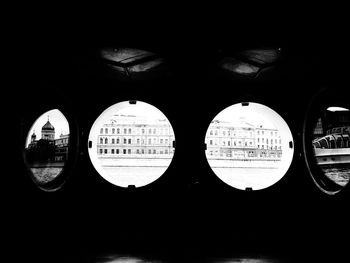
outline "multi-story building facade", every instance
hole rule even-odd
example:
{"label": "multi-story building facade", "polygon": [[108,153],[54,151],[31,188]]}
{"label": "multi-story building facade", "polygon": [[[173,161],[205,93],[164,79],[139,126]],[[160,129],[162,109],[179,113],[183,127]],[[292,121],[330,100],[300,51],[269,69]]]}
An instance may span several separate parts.
{"label": "multi-story building facade", "polygon": [[282,143],[280,134],[277,129],[265,128],[262,126],[255,126],[243,121],[238,125],[233,125],[232,123],[215,120],[210,124],[206,137],[207,155],[208,159],[236,159],[240,160],[249,159],[274,159],[279,160],[282,155]]}
{"label": "multi-story building facade", "polygon": [[113,157],[118,158],[171,158],[174,152],[173,141],[174,143],[174,136],[172,128],[169,122],[165,119],[150,120],[132,115],[114,115],[112,119],[101,127],[97,140],[97,153],[100,158],[109,158]]}

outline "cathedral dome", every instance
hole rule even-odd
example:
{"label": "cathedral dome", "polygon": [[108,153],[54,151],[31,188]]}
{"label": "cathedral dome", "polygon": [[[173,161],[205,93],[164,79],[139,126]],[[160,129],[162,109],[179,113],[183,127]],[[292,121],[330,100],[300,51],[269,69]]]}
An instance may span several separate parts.
{"label": "cathedral dome", "polygon": [[50,130],[54,131],[55,129],[53,125],[52,127],[52,125],[48,120],[46,123],[42,128],[42,130]]}

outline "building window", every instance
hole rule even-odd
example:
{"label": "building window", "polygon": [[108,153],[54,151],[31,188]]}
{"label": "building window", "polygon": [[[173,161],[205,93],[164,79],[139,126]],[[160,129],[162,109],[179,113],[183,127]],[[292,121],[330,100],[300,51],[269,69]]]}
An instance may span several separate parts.
{"label": "building window", "polygon": [[115,144],[115,140],[116,139],[112,138],[112,144]]}
{"label": "building window", "polygon": [[153,129],[153,134],[156,134],[156,129]]}
{"label": "building window", "polygon": [[140,153],[139,149],[137,149],[136,152],[138,155]]}
{"label": "building window", "polygon": [[114,154],[114,149],[111,149],[111,154]]}
{"label": "building window", "polygon": [[131,144],[131,139],[128,139],[128,144]]}
{"label": "building window", "polygon": [[115,128],[112,128],[112,134],[115,134]]}
{"label": "building window", "polygon": [[105,128],[105,134],[108,134],[108,128]]}
{"label": "building window", "polygon": [[127,140],[128,139],[124,138],[123,143],[126,144],[127,144]]}
{"label": "building window", "polygon": [[103,134],[103,128],[100,129],[100,134]]}
{"label": "building window", "polygon": [[151,154],[151,149],[149,149],[148,152],[148,154]]}
{"label": "building window", "polygon": [[168,150],[166,148],[165,153],[166,154],[168,154]]}
{"label": "building window", "polygon": [[128,154],[131,154],[131,149],[128,149]]}
{"label": "building window", "polygon": [[120,128],[117,128],[117,134],[120,134]]}
{"label": "building window", "polygon": [[99,153],[100,152],[101,155],[103,153],[103,149],[100,149]]}
{"label": "building window", "polygon": [[108,150],[106,149],[104,149],[104,153],[107,154],[108,152]]}
{"label": "building window", "polygon": [[145,132],[145,129],[142,129],[142,134],[146,133]]}
{"label": "building window", "polygon": [[100,138],[100,144],[103,144],[103,138]]}
{"label": "building window", "polygon": [[129,134],[131,134],[131,128],[129,128],[128,131]]}
{"label": "building window", "polygon": [[140,139],[137,139],[137,144],[140,144]]}
{"label": "building window", "polygon": [[149,128],[149,134],[153,133],[152,132],[151,128],[150,130]]}
{"label": "building window", "polygon": [[156,150],[154,148],[153,153],[154,154],[156,154]]}
{"label": "building window", "polygon": [[120,139],[118,138],[117,137],[116,143],[119,144],[120,143]]}
{"label": "building window", "polygon": [[119,154],[119,149],[116,149],[116,154]]}
{"label": "building window", "polygon": [[142,149],[141,152],[143,155],[145,153],[144,149]]}
{"label": "building window", "polygon": [[160,139],[160,144],[163,144],[163,139]]}
{"label": "building window", "polygon": [[148,139],[148,144],[151,145],[151,139]]}
{"label": "building window", "polygon": [[108,138],[105,138],[105,144],[108,144]]}

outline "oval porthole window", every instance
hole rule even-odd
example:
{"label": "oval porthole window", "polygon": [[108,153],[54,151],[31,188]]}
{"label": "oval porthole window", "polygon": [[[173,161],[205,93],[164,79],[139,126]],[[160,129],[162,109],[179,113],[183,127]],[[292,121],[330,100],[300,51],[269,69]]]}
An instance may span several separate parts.
{"label": "oval porthole window", "polygon": [[305,155],[308,167],[315,183],[322,191],[328,194],[335,194],[342,190],[348,183],[350,179],[350,111],[349,103],[342,103],[340,98],[335,98],[331,96],[324,96],[328,98],[321,97],[318,105],[314,104],[312,115],[307,119],[306,126],[312,125],[306,128],[304,136],[304,149],[307,151]]}
{"label": "oval porthole window", "polygon": [[105,110],[95,121],[90,131],[88,144],[90,158],[97,172],[107,181],[115,185],[123,187],[139,187],[147,185],[158,179],[168,168],[172,160],[174,153],[174,133],[171,124],[163,113],[155,107],[147,103],[136,101],[125,101],[113,105]]}
{"label": "oval porthole window", "polygon": [[62,112],[57,109],[53,109],[41,115],[33,124],[29,131],[26,139],[24,152],[25,162],[31,173],[33,179],[40,187],[48,189],[52,186],[54,181],[56,181],[64,171],[69,152],[70,134],[69,124]]}
{"label": "oval porthole window", "polygon": [[243,190],[257,190],[266,188],[274,184],[282,178],[288,170],[292,160],[294,151],[292,134],[288,126],[282,117],[270,108],[261,104],[248,102],[235,104],[223,110],[212,120],[207,131],[205,139],[207,160],[214,173],[225,183],[235,188]]}

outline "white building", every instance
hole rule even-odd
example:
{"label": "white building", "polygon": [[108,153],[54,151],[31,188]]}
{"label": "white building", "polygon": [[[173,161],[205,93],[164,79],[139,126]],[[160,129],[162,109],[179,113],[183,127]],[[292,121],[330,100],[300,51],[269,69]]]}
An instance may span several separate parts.
{"label": "white building", "polygon": [[145,157],[150,158],[168,158],[172,157],[174,150],[173,146],[174,136],[172,128],[166,119],[161,119],[153,120],[142,118],[132,115],[114,115],[111,120],[103,125],[100,130],[97,140],[97,153],[100,158],[106,157],[129,158],[141,158]]}
{"label": "white building", "polygon": [[281,139],[279,131],[276,129],[266,128],[261,125],[259,126],[255,126],[242,120],[239,125],[221,121],[213,120],[208,130],[206,138],[207,152],[207,156],[210,158],[237,159],[265,159],[267,158],[280,159],[282,154],[281,145]]}

